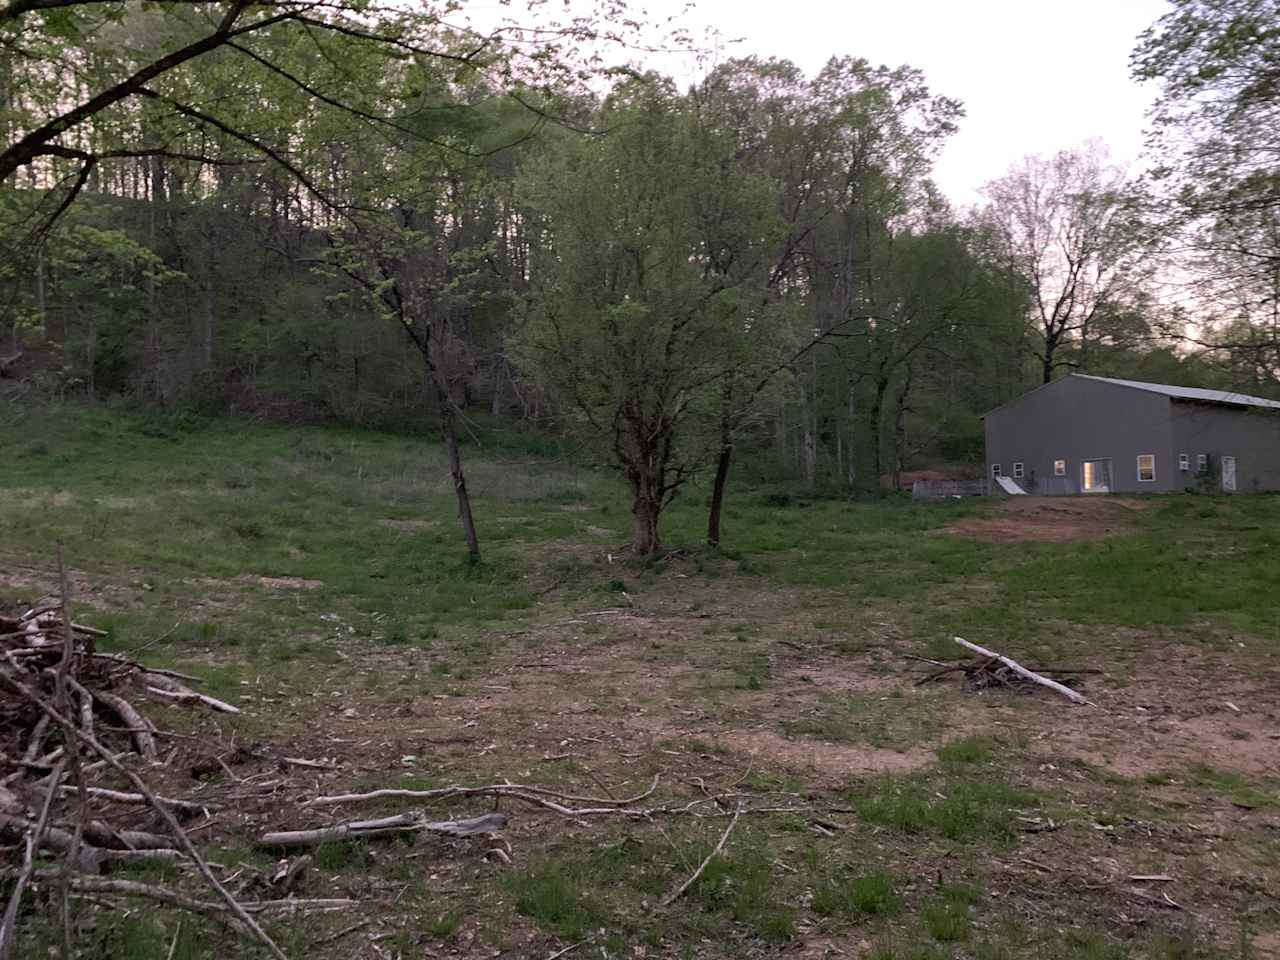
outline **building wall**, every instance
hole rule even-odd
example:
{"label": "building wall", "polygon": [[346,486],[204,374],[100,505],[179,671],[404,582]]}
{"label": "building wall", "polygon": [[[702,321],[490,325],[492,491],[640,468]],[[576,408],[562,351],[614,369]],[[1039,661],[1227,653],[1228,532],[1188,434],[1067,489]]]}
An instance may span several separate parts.
{"label": "building wall", "polygon": [[[1226,407],[1218,405],[1175,400],[1172,405],[1174,454],[1188,453],[1192,469],[1178,489],[1203,483],[1210,489],[1220,489],[1220,464],[1222,456],[1232,456],[1236,458],[1237,492],[1257,492],[1280,489],[1280,411]],[[1197,477],[1196,458],[1200,453],[1209,454],[1212,472],[1209,478]]]}
{"label": "building wall", "polygon": [[[1185,483],[1176,466],[1170,398],[1163,395],[1076,377],[1067,377],[1040,388],[987,415],[985,422],[988,477],[993,463],[1000,463],[1002,475],[1014,476],[1014,462],[1023,462],[1025,473],[1021,482],[1028,492],[1044,494],[1072,494],[1080,492],[1083,461],[1108,458],[1112,461],[1111,492],[1164,492],[1183,489]],[[1156,457],[1155,482],[1140,482],[1137,478],[1137,455],[1150,453]],[[1054,460],[1066,460],[1065,477],[1054,477]]]}

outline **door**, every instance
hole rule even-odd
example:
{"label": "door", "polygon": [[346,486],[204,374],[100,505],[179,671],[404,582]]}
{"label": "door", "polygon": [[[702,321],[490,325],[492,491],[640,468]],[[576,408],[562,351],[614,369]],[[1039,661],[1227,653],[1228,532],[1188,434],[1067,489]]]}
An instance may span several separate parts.
{"label": "door", "polygon": [[1236,471],[1236,459],[1233,457],[1223,456],[1221,459],[1221,480],[1222,490],[1226,492],[1235,492],[1237,488]]}
{"label": "door", "polygon": [[1099,459],[1082,461],[1082,491],[1088,493],[1108,493],[1110,488],[1111,463],[1110,459]]}

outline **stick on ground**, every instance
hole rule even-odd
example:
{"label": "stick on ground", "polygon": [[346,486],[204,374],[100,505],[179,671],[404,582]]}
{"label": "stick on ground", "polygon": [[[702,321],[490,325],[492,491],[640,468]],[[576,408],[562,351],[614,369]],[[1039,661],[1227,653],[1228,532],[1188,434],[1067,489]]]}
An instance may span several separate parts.
{"label": "stick on ground", "polygon": [[731,820],[712,852],[706,857],[691,876],[676,890],[665,898],[661,904],[663,908],[668,907],[687,891],[700,877],[712,859],[721,852],[730,834],[736,825],[742,813],[742,807],[740,802]]}
{"label": "stick on ground", "polygon": [[953,640],[968,649],[981,655],[996,659],[1024,678],[1053,690],[1075,703],[1093,705],[1087,698],[1075,691],[1055,681],[1029,670],[1010,658],[994,652],[957,636]]}

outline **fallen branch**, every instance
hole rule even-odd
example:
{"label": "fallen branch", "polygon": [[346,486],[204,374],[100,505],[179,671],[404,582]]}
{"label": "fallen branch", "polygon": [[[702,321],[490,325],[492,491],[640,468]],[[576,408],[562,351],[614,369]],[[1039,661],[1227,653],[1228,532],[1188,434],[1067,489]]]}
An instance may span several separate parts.
{"label": "fallen branch", "polygon": [[[207,882],[223,899],[230,910],[277,960],[289,960],[279,947],[216,877],[170,809],[159,801],[144,781],[133,771],[121,764],[110,751],[87,734],[79,733],[78,737],[114,769],[126,777],[138,792],[142,793],[171,829],[183,849]],[[7,684],[66,730],[75,730],[71,722],[20,681],[0,670],[0,678]]]}
{"label": "fallen branch", "polygon": [[308,846],[346,838],[359,837],[365,838],[407,832],[432,832],[461,837],[484,833],[494,833],[506,826],[507,818],[503,813],[493,813],[474,818],[443,821],[425,821],[416,814],[408,813],[374,820],[351,822],[317,829],[266,833],[256,841],[256,846],[270,848]]}
{"label": "fallen branch", "polygon": [[680,887],[670,894],[662,901],[661,907],[668,907],[687,891],[699,878],[714,857],[721,853],[729,836],[739,820],[743,811],[740,803],[732,818],[715,847],[694,872]]}
{"label": "fallen branch", "polygon": [[1062,684],[1029,670],[1010,658],[994,652],[957,636],[952,639],[967,649],[980,655],[997,660],[1019,675],[1026,679],[1055,691],[1075,703],[1093,705],[1089,700],[1077,692]]}
{"label": "fallen branch", "polygon": [[643,792],[633,797],[623,799],[588,797],[568,795],[542,787],[508,783],[473,787],[455,786],[425,790],[418,790],[395,788],[384,788],[364,793],[315,797],[302,806],[318,806],[362,802],[390,798],[410,799],[424,801],[434,801],[481,796],[511,796],[521,799],[529,799],[530,795],[539,795],[569,802],[579,802],[612,807],[628,807],[650,797],[656,789],[659,779],[655,776],[650,786]]}
{"label": "fallen branch", "polygon": [[54,772],[35,828],[26,834],[23,863],[0,925],[0,960],[9,960],[17,919],[18,910],[25,888],[34,872],[34,854],[43,842],[54,797],[56,793],[55,786],[61,774],[62,764],[60,763]]}
{"label": "fallen branch", "polygon": [[186,689],[165,689],[148,684],[145,689],[150,694],[177,702],[198,702],[224,713],[237,714],[241,712],[239,708],[213,697]]}
{"label": "fallen branch", "polygon": [[[89,796],[124,804],[143,805],[150,801],[141,793],[131,793],[98,787],[85,787],[85,791]],[[203,813],[210,809],[217,809],[217,805],[213,804],[188,801],[156,795],[157,800],[174,808],[192,813]],[[76,792],[73,787],[63,786],[59,788],[63,794]]]}

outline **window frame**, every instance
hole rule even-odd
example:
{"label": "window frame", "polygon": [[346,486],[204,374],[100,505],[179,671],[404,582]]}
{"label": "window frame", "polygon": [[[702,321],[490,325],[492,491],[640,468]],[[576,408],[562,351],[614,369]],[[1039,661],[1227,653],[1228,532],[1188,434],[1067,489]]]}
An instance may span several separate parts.
{"label": "window frame", "polygon": [[992,480],[1002,476],[1001,464],[997,462],[998,463],[992,463],[990,467],[990,474]]}
{"label": "window frame", "polygon": [[[1142,483],[1156,483],[1156,455],[1152,453],[1138,454],[1136,458],[1136,468],[1137,482]],[[1142,461],[1145,459],[1150,459],[1150,477],[1143,478],[1143,470]]]}
{"label": "window frame", "polygon": [[1197,454],[1197,472],[1201,474],[1207,474],[1209,469],[1208,454],[1206,453]]}
{"label": "window frame", "polygon": [[1180,472],[1189,472],[1191,468],[1190,465],[1190,454],[1186,453],[1180,453],[1178,456],[1178,464]]}
{"label": "window frame", "polygon": [[1013,479],[1024,479],[1025,475],[1025,467],[1024,462],[1019,461],[1015,461],[1012,466],[1012,475]]}
{"label": "window frame", "polygon": [[1055,459],[1053,463],[1054,465],[1054,477],[1066,477],[1066,459]]}

